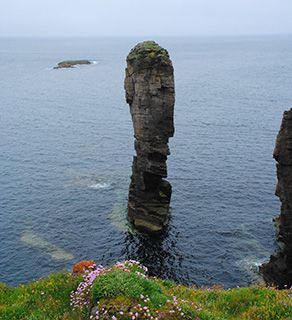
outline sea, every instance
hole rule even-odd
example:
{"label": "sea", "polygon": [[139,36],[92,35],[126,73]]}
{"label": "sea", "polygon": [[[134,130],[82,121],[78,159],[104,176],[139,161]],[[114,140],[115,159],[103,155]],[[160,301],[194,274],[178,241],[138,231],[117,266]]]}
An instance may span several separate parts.
{"label": "sea", "polygon": [[[52,272],[71,269],[73,264],[84,259],[92,259],[104,266],[128,259],[137,260],[149,268],[149,274],[185,284],[204,286],[220,284],[226,288],[254,284],[262,281],[258,271],[259,265],[267,260],[276,248],[275,231],[272,220],[280,211],[280,202],[274,193],[277,181],[275,164],[272,155],[283,112],[292,107],[292,36],[276,35],[247,37],[138,38],[0,38],[0,281],[13,286],[46,276]],[[169,226],[163,235],[156,237],[139,234],[127,223],[127,201],[134,147],[133,127],[123,87],[127,54],[139,41],[154,40],[167,49],[174,64],[176,92],[175,117],[175,136],[169,140],[171,153],[168,159],[168,179],[173,188]],[[58,62],[70,59],[90,59],[94,64],[68,69],[52,69]]]}

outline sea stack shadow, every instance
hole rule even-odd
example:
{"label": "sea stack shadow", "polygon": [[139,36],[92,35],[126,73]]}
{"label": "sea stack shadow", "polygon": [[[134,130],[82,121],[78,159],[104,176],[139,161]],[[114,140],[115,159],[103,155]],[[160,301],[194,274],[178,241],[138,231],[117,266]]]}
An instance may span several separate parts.
{"label": "sea stack shadow", "polygon": [[127,57],[127,64],[125,80],[126,101],[129,105],[134,129],[135,145],[136,155],[133,159],[131,181],[129,189],[128,206],[128,218],[134,227],[140,230],[148,232],[160,232],[167,226],[169,219],[169,211],[172,189],[171,184],[165,179],[167,176],[167,156],[170,154],[168,144],[169,138],[174,136],[174,126],[173,119],[175,98],[174,79],[174,70],[168,52],[153,41],[147,41],[138,44],[132,49]]}

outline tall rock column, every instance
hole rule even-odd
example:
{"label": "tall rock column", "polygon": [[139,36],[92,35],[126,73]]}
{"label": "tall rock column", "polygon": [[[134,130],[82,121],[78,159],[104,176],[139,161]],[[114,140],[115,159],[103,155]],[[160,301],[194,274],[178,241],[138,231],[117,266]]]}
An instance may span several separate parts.
{"label": "tall rock column", "polygon": [[133,160],[131,181],[129,190],[128,207],[128,217],[131,223],[138,229],[151,232],[159,232],[167,225],[169,218],[169,207],[172,189],[170,183],[163,178],[167,178],[167,170],[166,161],[169,154],[168,142],[170,137],[174,136],[174,129],[173,118],[175,97],[173,67],[168,52],[153,41],[147,41],[139,44],[132,49],[127,58],[127,64],[125,80],[126,101],[129,105],[134,129],[135,145],[136,155]]}
{"label": "tall rock column", "polygon": [[281,202],[281,212],[279,217],[275,219],[278,230],[277,233],[277,239],[279,246],[279,250],[271,256],[270,261],[262,266],[262,271],[265,281],[269,284],[274,284],[281,288],[290,287],[292,286],[292,108],[288,111],[285,111],[283,117],[281,127],[276,140],[276,144],[273,155],[276,161],[278,184],[277,182],[276,194],[279,198]]}

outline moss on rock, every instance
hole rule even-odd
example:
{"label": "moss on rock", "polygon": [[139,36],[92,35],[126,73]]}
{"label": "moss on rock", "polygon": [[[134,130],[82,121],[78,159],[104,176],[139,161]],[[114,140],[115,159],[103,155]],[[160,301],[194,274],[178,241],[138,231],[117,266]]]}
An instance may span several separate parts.
{"label": "moss on rock", "polygon": [[130,52],[126,60],[135,67],[146,68],[155,65],[171,65],[171,62],[168,51],[160,46],[154,41],[145,41],[136,45]]}

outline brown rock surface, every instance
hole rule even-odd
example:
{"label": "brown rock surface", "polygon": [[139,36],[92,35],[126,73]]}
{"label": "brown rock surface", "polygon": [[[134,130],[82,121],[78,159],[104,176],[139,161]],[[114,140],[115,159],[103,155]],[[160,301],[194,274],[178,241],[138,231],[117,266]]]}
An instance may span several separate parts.
{"label": "brown rock surface", "polygon": [[174,134],[174,129],[173,118],[175,97],[173,67],[167,51],[154,42],[148,41],[139,44],[131,50],[127,58],[127,64],[125,82],[126,100],[130,107],[134,130],[136,155],[133,160],[131,182],[129,190],[128,209],[128,216],[130,221],[137,228],[152,232],[161,231],[167,224],[169,217],[169,205],[171,197],[171,184],[163,178],[167,178],[167,170],[166,161],[169,154],[168,141]]}
{"label": "brown rock surface", "polygon": [[292,286],[292,109],[284,112],[283,118],[280,130],[277,137],[273,156],[277,162],[277,174],[278,182],[276,190],[276,194],[279,198],[281,202],[281,213],[277,220],[277,239],[279,246],[279,250],[271,256],[270,261],[262,266],[261,270],[265,280],[269,284],[273,284],[281,288],[290,287]]}
{"label": "brown rock surface", "polygon": [[74,270],[72,270],[74,274],[85,273],[83,272],[94,270],[96,265],[95,261],[91,260],[83,260],[79,262],[75,264],[74,263],[73,269]]}

